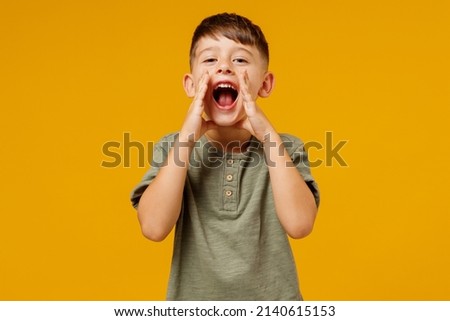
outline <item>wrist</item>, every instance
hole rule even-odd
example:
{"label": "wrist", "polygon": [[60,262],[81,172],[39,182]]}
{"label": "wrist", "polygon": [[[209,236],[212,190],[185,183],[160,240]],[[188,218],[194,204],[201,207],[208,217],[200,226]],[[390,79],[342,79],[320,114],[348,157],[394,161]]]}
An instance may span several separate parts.
{"label": "wrist", "polygon": [[273,129],[272,129],[268,131],[267,131],[262,140],[260,141],[264,144],[262,145],[270,144],[268,145],[273,145],[274,143],[278,143],[282,140],[281,139],[278,133]]}
{"label": "wrist", "polygon": [[195,133],[191,133],[185,132],[183,130],[179,132],[179,134],[177,138],[177,142],[182,143],[191,144],[195,143],[195,142],[198,138],[195,137]]}
{"label": "wrist", "polygon": [[189,135],[185,135],[180,132],[176,138],[174,142],[174,147],[179,148],[185,148],[192,149],[195,145],[196,141],[194,139],[194,134]]}
{"label": "wrist", "polygon": [[174,141],[171,147],[168,159],[168,165],[174,165],[180,168],[187,168],[189,164],[190,160],[190,156],[196,142],[183,141],[178,135]]}

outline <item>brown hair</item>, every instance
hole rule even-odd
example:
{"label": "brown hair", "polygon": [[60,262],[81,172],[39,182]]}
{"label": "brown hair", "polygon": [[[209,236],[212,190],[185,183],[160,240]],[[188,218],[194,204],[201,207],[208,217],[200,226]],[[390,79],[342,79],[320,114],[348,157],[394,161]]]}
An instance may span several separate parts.
{"label": "brown hair", "polygon": [[232,13],[222,13],[205,18],[200,24],[199,24],[194,32],[191,43],[190,54],[190,61],[191,67],[198,41],[203,37],[208,36],[217,39],[217,36],[221,35],[229,39],[242,44],[255,46],[268,64],[269,60],[269,53],[268,44],[260,27],[252,23],[248,18]]}

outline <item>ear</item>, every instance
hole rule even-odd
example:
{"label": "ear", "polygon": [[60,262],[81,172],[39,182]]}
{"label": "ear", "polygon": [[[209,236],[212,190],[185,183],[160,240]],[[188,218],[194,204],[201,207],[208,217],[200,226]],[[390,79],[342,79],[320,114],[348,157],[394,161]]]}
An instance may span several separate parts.
{"label": "ear", "polygon": [[194,82],[192,74],[185,74],[183,78],[183,86],[186,93],[188,97],[193,98],[195,95],[195,82]]}
{"label": "ear", "polygon": [[275,79],[273,73],[267,71],[264,77],[264,80],[261,87],[258,92],[258,95],[263,98],[265,98],[269,97],[274,87]]}

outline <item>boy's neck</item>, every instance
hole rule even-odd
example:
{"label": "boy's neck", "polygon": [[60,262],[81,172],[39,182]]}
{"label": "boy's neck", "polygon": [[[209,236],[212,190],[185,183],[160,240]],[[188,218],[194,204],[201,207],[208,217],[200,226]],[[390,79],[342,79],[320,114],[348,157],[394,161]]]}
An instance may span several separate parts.
{"label": "boy's neck", "polygon": [[252,135],[248,131],[244,129],[238,129],[231,127],[219,127],[219,128],[208,131],[205,135],[211,143],[224,152],[244,152]]}

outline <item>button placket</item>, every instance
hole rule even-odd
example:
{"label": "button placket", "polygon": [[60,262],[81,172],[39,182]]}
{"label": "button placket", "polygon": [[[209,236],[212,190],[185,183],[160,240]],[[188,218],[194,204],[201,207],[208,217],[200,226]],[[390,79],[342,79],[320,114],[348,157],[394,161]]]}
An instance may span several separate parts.
{"label": "button placket", "polygon": [[223,175],[223,206],[224,210],[229,211],[233,211],[237,210],[238,199],[237,198],[237,179],[236,179],[239,169],[239,162],[231,158],[226,158],[226,165],[224,169]]}

